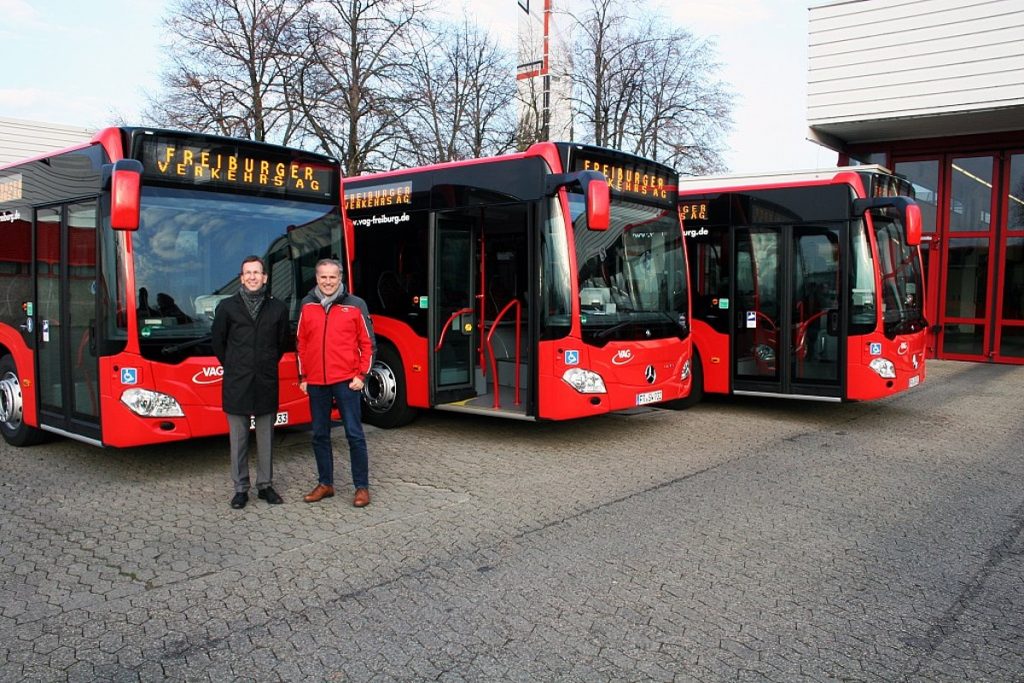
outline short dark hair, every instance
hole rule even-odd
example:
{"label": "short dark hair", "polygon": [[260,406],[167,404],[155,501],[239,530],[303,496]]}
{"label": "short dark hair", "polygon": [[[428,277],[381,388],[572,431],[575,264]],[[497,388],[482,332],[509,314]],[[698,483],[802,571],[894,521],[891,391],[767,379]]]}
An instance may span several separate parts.
{"label": "short dark hair", "polygon": [[257,262],[260,264],[262,272],[266,273],[266,269],[265,264],[262,258],[256,255],[250,255],[243,259],[241,266],[240,271],[244,271],[245,264],[253,262]]}

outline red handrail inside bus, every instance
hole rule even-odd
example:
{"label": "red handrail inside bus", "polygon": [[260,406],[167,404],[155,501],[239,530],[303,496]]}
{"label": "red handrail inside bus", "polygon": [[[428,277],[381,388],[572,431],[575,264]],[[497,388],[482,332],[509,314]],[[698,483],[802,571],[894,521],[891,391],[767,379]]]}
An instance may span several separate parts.
{"label": "red handrail inside bus", "polygon": [[496,409],[500,408],[499,391],[499,379],[497,369],[496,359],[491,341],[499,323],[505,314],[512,307],[516,307],[515,331],[514,402],[515,406],[521,405],[519,376],[521,331],[521,302],[517,299],[512,299],[500,311],[491,325],[491,328],[485,339],[486,351],[490,356],[491,367],[494,386],[494,398],[493,407]]}
{"label": "red handrail inside bus", "polygon": [[446,322],[435,348],[435,352],[439,351],[443,345],[447,331],[448,331],[453,320],[457,317],[466,313],[474,313],[476,309],[470,308],[461,308],[452,313]]}

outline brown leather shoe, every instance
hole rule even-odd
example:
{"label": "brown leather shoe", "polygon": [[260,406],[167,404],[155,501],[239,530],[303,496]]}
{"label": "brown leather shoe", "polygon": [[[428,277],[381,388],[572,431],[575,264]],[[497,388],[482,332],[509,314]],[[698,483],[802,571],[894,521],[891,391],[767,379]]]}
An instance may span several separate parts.
{"label": "brown leather shoe", "polygon": [[324,498],[333,497],[334,495],[334,487],[330,485],[318,484],[312,491],[304,496],[304,501],[310,503],[319,501]]}
{"label": "brown leather shoe", "polygon": [[359,508],[364,507],[370,504],[370,495],[367,488],[357,488],[354,495],[353,502],[353,506]]}

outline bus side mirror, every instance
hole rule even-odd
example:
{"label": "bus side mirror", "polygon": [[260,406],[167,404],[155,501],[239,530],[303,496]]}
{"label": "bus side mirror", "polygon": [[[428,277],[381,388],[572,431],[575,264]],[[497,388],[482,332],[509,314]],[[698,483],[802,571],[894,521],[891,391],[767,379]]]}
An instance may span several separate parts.
{"label": "bus side mirror", "polygon": [[141,188],[141,181],[143,166],[139,161],[132,159],[123,159],[114,163],[110,172],[109,188],[110,192],[110,204],[111,228],[118,230],[137,230],[140,222]]}
{"label": "bus side mirror", "polygon": [[922,227],[923,221],[920,206],[915,203],[905,207],[904,225],[905,225],[908,246],[916,246],[920,245],[922,237]]}
{"label": "bus side mirror", "polygon": [[905,231],[907,244],[911,246],[919,246],[922,236],[922,217],[920,206],[911,198],[901,196],[879,197],[864,199],[856,199],[853,203],[853,216],[861,216],[874,209],[891,208],[898,212]]}
{"label": "bus side mirror", "polygon": [[587,225],[590,230],[601,231],[607,230],[610,225],[610,187],[602,174],[599,178],[593,179],[583,184],[586,202]]}
{"label": "bus side mirror", "polygon": [[589,230],[603,231],[608,229],[610,225],[610,188],[604,174],[596,171],[579,171],[574,173],[562,174],[554,174],[547,177],[545,189],[547,194],[552,195],[562,186],[579,184],[584,196],[587,225]]}

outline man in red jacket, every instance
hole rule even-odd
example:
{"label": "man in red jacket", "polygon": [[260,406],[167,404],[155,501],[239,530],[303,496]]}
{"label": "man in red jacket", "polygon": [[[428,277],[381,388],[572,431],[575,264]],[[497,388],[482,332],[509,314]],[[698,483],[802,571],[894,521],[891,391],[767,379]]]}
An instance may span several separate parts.
{"label": "man in red jacket", "polygon": [[348,293],[342,281],[342,269],[338,260],[322,259],[316,265],[317,286],[302,300],[297,336],[300,388],[307,393],[310,404],[313,434],[312,443],[318,471],[318,485],[303,498],[307,502],[316,502],[334,495],[332,442],[330,438],[332,398],[337,404],[342,418],[349,447],[352,477],[355,490],[353,505],[361,508],[369,504],[368,455],[361,419],[361,393],[375,353],[375,342],[367,307],[363,300]]}

